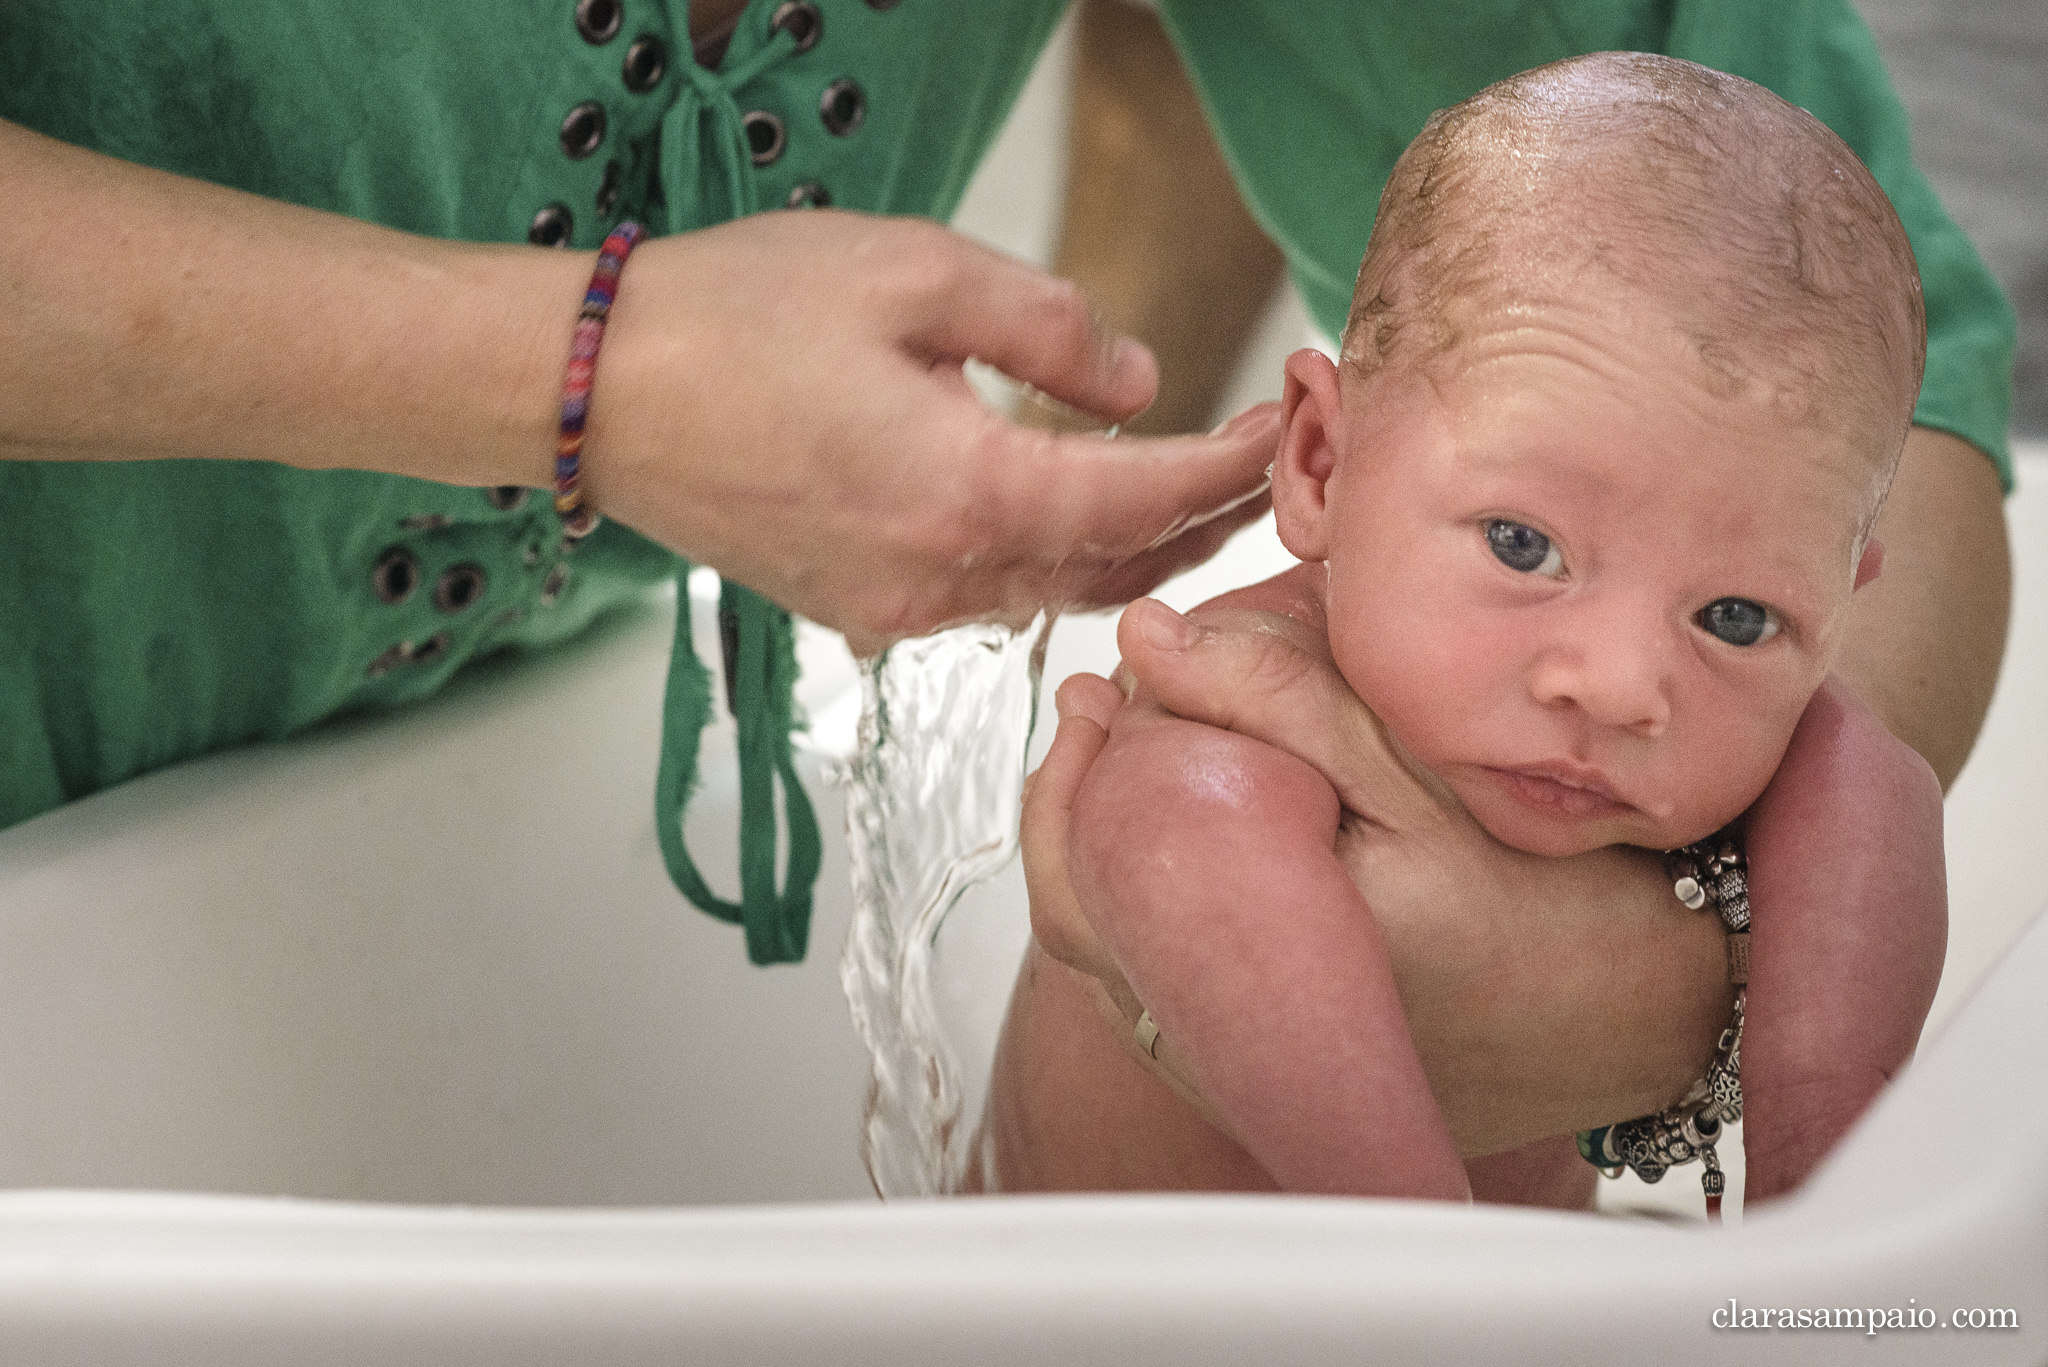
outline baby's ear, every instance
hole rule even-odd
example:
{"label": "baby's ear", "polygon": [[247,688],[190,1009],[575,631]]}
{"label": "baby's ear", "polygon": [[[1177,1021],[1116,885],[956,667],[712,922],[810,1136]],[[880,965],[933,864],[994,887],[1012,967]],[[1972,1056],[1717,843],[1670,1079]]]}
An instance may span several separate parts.
{"label": "baby's ear", "polygon": [[1859,589],[1869,582],[1879,577],[1882,570],[1884,559],[1884,549],[1882,543],[1872,537],[1867,542],[1856,571],[1853,588]]}
{"label": "baby's ear", "polygon": [[1312,348],[1294,352],[1286,362],[1282,405],[1283,431],[1272,477],[1272,495],[1279,537],[1288,550],[1306,562],[1327,560],[1329,541],[1327,530],[1327,486],[1334,470],[1342,432],[1341,386],[1338,368],[1326,354]]}

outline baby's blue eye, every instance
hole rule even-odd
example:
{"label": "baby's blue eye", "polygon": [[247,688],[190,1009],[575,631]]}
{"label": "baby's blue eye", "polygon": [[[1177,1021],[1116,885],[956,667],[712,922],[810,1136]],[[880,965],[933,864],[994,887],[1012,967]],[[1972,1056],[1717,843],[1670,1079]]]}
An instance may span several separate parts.
{"label": "baby's blue eye", "polygon": [[1493,519],[1486,524],[1485,534],[1489,547],[1496,558],[1511,569],[1554,577],[1562,572],[1562,558],[1546,535],[1526,525],[1503,519]]}
{"label": "baby's blue eye", "polygon": [[1738,646],[1754,645],[1776,634],[1779,624],[1769,609],[1753,601],[1736,598],[1724,598],[1709,604],[1697,614],[1695,620],[1705,631],[1730,644]]}

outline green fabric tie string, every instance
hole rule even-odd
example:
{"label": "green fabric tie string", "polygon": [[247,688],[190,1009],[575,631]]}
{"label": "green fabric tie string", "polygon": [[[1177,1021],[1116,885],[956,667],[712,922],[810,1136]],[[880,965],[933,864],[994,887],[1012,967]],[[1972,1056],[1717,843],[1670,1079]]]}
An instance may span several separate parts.
{"label": "green fabric tie string", "polygon": [[795,42],[788,30],[781,30],[747,56],[738,55],[745,35],[736,34],[726,67],[712,72],[687,59],[679,65],[684,78],[673,106],[662,117],[658,168],[669,209],[668,231],[684,231],[697,224],[741,218],[759,211],[755,175],[741,108],[732,93],[766,69],[796,53]]}
{"label": "green fabric tie string", "polygon": [[[792,621],[785,611],[736,583],[723,585],[720,606],[729,707],[737,722],[740,781],[740,902],[727,901],[713,894],[687,849],[682,816],[696,784],[701,735],[712,716],[710,677],[692,647],[686,563],[677,574],[678,619],[664,703],[664,734],[656,794],[656,829],[670,878],[687,899],[712,916],[744,925],[749,959],[759,965],[800,961],[804,957],[822,846],[816,817],[795,770],[790,739],[796,720],[792,693],[797,672]],[[748,216],[760,208],[742,114],[732,92],[795,52],[794,37],[778,30],[750,52],[751,33],[736,33],[724,69],[712,72],[687,59],[678,65],[684,81],[662,121],[658,162],[671,230]],[[780,782],[788,837],[787,868],[782,890],[776,887],[778,845],[774,788]]]}
{"label": "green fabric tie string", "polygon": [[[720,594],[720,624],[726,643],[728,701],[737,722],[740,781],[740,902],[725,901],[712,892],[688,851],[682,827],[683,812],[696,782],[701,733],[711,718],[711,678],[693,650],[687,564],[677,573],[678,617],[664,703],[664,737],[656,791],[656,828],[666,866],[674,885],[703,912],[744,926],[749,960],[758,965],[800,962],[806,952],[814,886],[821,862],[821,831],[793,763],[791,735],[795,725],[793,690],[797,670],[790,614],[740,585],[725,583]],[[779,779],[788,838],[787,870],[782,891],[776,889],[777,835],[774,789]]]}

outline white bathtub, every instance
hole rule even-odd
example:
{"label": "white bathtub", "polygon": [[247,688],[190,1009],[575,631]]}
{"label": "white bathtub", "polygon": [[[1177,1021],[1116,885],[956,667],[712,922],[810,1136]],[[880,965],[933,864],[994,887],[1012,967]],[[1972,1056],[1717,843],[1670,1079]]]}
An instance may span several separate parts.
{"label": "white bathtub", "polygon": [[[1934,1045],[1800,1199],[1727,1230],[1379,1202],[1220,1198],[874,1203],[854,1150],[864,1066],[835,978],[847,907],[844,848],[828,846],[811,963],[749,969],[735,929],[706,920],[670,891],[654,843],[650,798],[668,613],[655,608],[575,652],[475,679],[413,714],[161,773],[0,835],[0,1190],[0,1367],[126,1364],[813,1364],[1501,1362],[2048,1362],[2048,924],[2035,929],[1960,1009],[2045,893],[2037,855],[2048,816],[2048,511],[2048,451],[2025,462],[2011,519],[2020,574],[2014,642],[1983,745],[1949,802],[1953,932]],[[1049,253],[1064,102],[1065,38],[1056,41],[960,213],[962,227],[1041,263]],[[970,1052],[990,1036],[1023,927],[1013,878],[946,933],[959,984],[946,1003]],[[1742,1332],[1713,1325],[1730,1300],[1745,1306],[2018,1310],[2018,1331]],[[709,740],[693,838],[708,870],[730,869],[730,733]],[[1277,307],[1231,402],[1268,398],[1306,321],[1296,304]],[[1063,624],[1049,672],[1104,662],[1108,628],[1103,622]],[[1610,1187],[1611,1203],[1697,1207],[1697,1186],[1683,1170],[1656,1188]],[[1247,542],[1226,566],[1168,595],[1184,606],[1271,561]],[[808,697],[822,711],[835,680],[813,677]]]}
{"label": "white bathtub", "polygon": [[[0,835],[0,1188],[0,1340],[0,1363],[854,1363],[1766,1360],[1855,1354],[2039,1363],[2048,1344],[2048,922],[2038,926],[1801,1199],[1730,1230],[1382,1202],[1226,1198],[1010,1200],[880,1206],[868,1193],[853,1142],[865,1072],[834,974],[847,907],[843,849],[828,852],[812,961],[797,969],[748,968],[737,930],[705,919],[672,893],[660,868],[649,799],[669,609],[656,604],[578,650],[473,678],[428,708],[159,773]],[[1718,1332],[1711,1317],[1731,1300],[1744,1305],[2018,1310],[2019,1331]],[[1014,892],[970,908],[966,1031],[991,1030],[1024,922]],[[733,788],[713,738],[694,829],[706,868],[727,871]],[[1069,629],[1063,658],[1101,650],[1101,623]],[[815,709],[848,682],[826,662],[807,686]]]}

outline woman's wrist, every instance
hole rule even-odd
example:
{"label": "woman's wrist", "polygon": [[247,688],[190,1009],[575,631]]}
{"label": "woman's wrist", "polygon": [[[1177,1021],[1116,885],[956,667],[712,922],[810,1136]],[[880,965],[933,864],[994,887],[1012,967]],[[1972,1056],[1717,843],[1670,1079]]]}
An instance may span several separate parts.
{"label": "woman's wrist", "polygon": [[[476,485],[549,483],[561,384],[579,304],[595,255],[437,241],[200,182],[79,149],[0,122],[0,181],[25,188],[0,226],[0,280],[10,303],[0,314],[0,345],[11,361],[0,381],[0,459],[212,459],[270,460],[305,468],[354,468]],[[81,235],[83,224],[119,226]]]}
{"label": "woman's wrist", "polygon": [[358,335],[369,353],[353,359],[353,381],[340,387],[328,441],[273,456],[304,468],[351,468],[470,486],[551,487],[563,385],[579,308],[597,253],[410,239],[369,269],[384,279],[366,302],[369,324]]}
{"label": "woman's wrist", "polygon": [[[439,468],[396,471],[463,485],[518,485],[542,489],[552,486],[563,391],[579,310],[598,254],[520,247],[469,247],[452,294],[463,313],[445,335],[452,348],[443,361],[451,370],[448,392],[459,396],[447,416],[451,429],[434,459]],[[484,370],[463,380],[464,353]]]}

